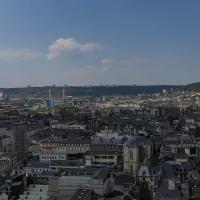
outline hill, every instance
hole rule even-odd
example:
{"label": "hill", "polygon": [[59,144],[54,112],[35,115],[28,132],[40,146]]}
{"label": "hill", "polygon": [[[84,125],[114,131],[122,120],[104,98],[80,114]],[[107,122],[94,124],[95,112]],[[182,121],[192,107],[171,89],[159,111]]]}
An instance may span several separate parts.
{"label": "hill", "polygon": [[185,86],[186,91],[187,90],[194,91],[200,91],[200,82],[195,82],[197,83],[192,83]]}
{"label": "hill", "polygon": [[[182,86],[168,85],[154,85],[150,86],[87,86],[89,87],[83,86],[84,87],[78,86],[80,87],[69,86],[65,88],[65,95],[68,96],[94,96],[113,95],[134,95],[144,93],[149,94],[153,93],[162,92],[163,89],[170,90],[171,88],[176,89],[176,88],[180,88]],[[43,97],[48,97],[49,89],[50,87],[52,96],[57,97],[62,97],[62,91],[64,87],[56,86],[46,86],[44,87],[35,87],[13,88],[1,88],[0,91],[4,92],[7,95],[12,98],[16,98]]]}

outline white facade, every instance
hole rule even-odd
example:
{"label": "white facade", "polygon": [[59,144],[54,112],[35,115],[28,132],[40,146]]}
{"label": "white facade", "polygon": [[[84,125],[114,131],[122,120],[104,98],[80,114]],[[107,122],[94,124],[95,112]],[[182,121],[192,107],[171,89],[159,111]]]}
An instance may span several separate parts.
{"label": "white facade", "polygon": [[114,166],[118,165],[117,164],[117,154],[115,153],[111,154],[107,153],[109,154],[103,153],[97,153],[99,154],[94,155],[96,154],[90,155],[92,154],[88,155],[85,155],[86,166],[99,165]]}
{"label": "white facade", "polygon": [[51,160],[66,160],[67,158],[66,154],[62,153],[45,153],[47,154],[43,153],[45,154],[40,154],[39,156],[40,162],[45,163],[50,163]]}
{"label": "white facade", "polygon": [[20,195],[18,200],[47,200],[49,198],[48,193],[48,185],[30,185],[27,191],[24,192],[24,194]]}
{"label": "white facade", "polygon": [[133,174],[136,174],[138,169],[139,163],[139,148],[135,145],[125,145],[124,148],[124,170],[125,172],[129,172]]}
{"label": "white facade", "polygon": [[90,144],[88,143],[84,143],[84,142],[80,140],[79,142],[68,142],[70,143],[63,141],[56,141],[56,140],[53,142],[47,142],[49,141],[42,142],[40,143],[39,148],[41,152],[50,152],[63,153],[74,154],[81,153],[85,153],[85,152],[90,150]]}

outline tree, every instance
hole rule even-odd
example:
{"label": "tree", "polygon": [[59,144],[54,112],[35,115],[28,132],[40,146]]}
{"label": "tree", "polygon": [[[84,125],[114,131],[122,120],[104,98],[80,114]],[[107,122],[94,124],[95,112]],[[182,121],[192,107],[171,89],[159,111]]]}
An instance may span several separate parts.
{"label": "tree", "polygon": [[138,199],[143,200],[151,200],[152,198],[152,194],[150,190],[149,189],[148,183],[146,181],[142,181],[140,185],[140,198]]}

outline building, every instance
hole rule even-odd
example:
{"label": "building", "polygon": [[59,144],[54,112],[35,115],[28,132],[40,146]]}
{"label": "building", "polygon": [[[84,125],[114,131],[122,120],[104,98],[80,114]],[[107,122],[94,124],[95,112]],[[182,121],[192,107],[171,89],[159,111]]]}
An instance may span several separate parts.
{"label": "building", "polygon": [[183,194],[181,188],[180,180],[179,179],[175,174],[175,172],[173,168],[170,164],[166,163],[163,163],[161,170],[162,176],[162,181],[159,186],[157,190],[155,192],[153,196],[154,196],[153,200],[183,200]]}
{"label": "building", "polygon": [[80,188],[89,189],[93,191],[97,194],[101,196],[106,196],[112,192],[112,182],[107,168],[96,168],[86,167],[84,168],[70,168],[66,169],[58,176],[53,177],[49,179],[49,192],[50,196],[55,197],[64,196],[67,198],[66,199],[72,196],[76,191],[76,190]]}
{"label": "building", "polygon": [[14,137],[14,147],[16,148],[14,148],[17,155],[17,160],[20,161],[24,161],[26,158],[28,153],[27,136],[27,130],[26,126],[22,125],[16,125],[16,129],[13,134],[14,134],[13,139]]}
{"label": "building", "polygon": [[200,199],[200,175],[198,171],[192,171],[189,175],[189,195],[190,199]]}
{"label": "building", "polygon": [[102,165],[113,167],[117,166],[117,152],[115,151],[88,151],[87,153],[86,151],[85,158],[86,166],[98,165]]}
{"label": "building", "polygon": [[49,164],[50,163],[44,163],[36,161],[32,161],[30,162],[29,162],[25,168],[25,171],[27,175],[38,174],[40,174],[47,171],[50,171]]}
{"label": "building", "polygon": [[40,162],[45,163],[50,163],[50,161],[55,160],[66,160],[67,158],[67,157],[66,153],[43,153],[39,154],[39,156]]}
{"label": "building", "polygon": [[137,177],[137,181],[138,179],[141,185],[143,182],[144,182],[148,184],[150,190],[151,188],[151,183],[152,177],[149,170],[148,166],[144,165],[141,165],[138,172]]}
{"label": "building", "polygon": [[19,195],[19,199],[17,200],[45,200],[49,199],[48,192],[48,185],[30,185],[27,189],[23,194]]}
{"label": "building", "polygon": [[0,137],[0,151],[1,151],[5,152],[12,151],[12,144],[11,146],[12,142],[12,137],[7,135],[3,135],[1,136]]}
{"label": "building", "polygon": [[17,159],[15,154],[11,153],[2,153],[0,156],[0,174],[3,175],[8,174],[15,168],[16,168],[17,163]]}
{"label": "building", "polygon": [[61,140],[53,139],[45,139],[42,141],[41,142],[39,147],[40,151],[45,152],[62,153],[75,154],[84,154],[85,152],[90,150],[90,140],[83,140],[79,138],[71,138],[67,139],[59,139]]}
{"label": "building", "polygon": [[79,199],[84,200],[92,200],[97,199],[95,194],[92,190],[83,188],[79,188],[72,197],[72,198],[69,199],[71,200],[75,200]]}
{"label": "building", "polygon": [[136,174],[139,166],[139,147],[136,145],[125,145],[124,148],[124,171],[126,172],[130,172],[132,174]]}

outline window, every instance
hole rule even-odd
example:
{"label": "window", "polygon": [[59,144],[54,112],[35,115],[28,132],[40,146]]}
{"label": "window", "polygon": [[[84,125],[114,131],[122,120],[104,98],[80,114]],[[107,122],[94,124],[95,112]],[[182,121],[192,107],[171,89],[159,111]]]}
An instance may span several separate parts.
{"label": "window", "polygon": [[114,156],[108,156],[109,159],[114,159]]}
{"label": "window", "polygon": [[100,156],[95,156],[95,160],[96,159],[100,158]]}
{"label": "window", "polygon": [[130,172],[133,173],[133,165],[131,163],[130,168]]}
{"label": "window", "polygon": [[71,176],[77,176],[77,172],[71,172]]}
{"label": "window", "polygon": [[130,154],[130,160],[133,160],[133,151],[131,149]]}

